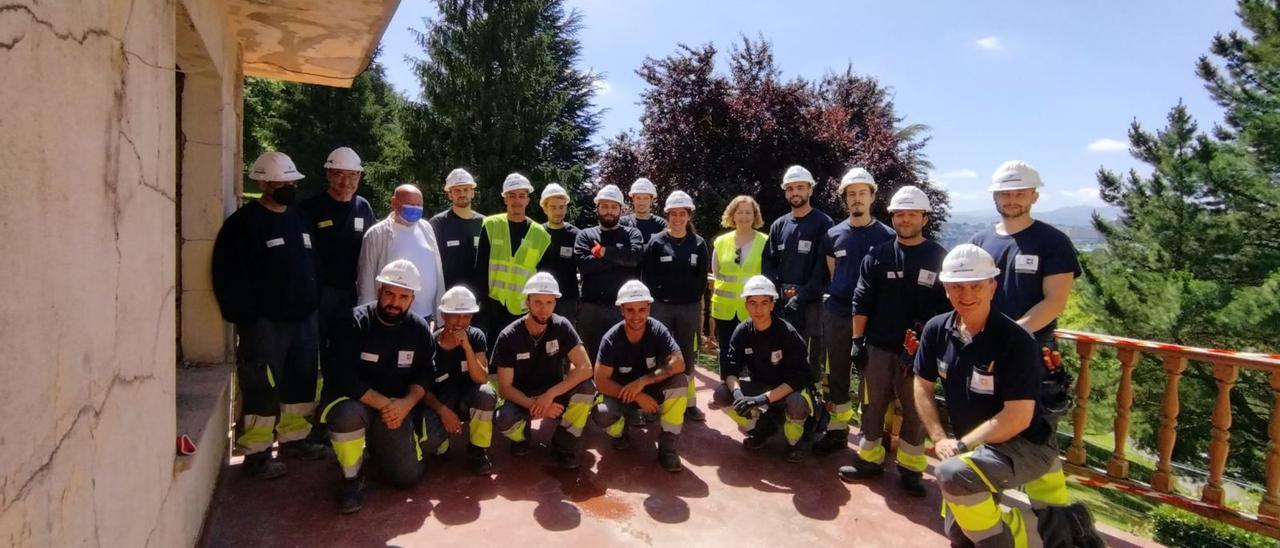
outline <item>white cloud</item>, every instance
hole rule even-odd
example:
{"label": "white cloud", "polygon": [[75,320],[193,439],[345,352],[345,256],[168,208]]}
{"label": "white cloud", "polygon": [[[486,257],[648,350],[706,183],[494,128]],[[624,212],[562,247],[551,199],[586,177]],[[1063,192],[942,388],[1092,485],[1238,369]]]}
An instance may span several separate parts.
{"label": "white cloud", "polygon": [[973,169],[963,168],[946,172],[940,175],[941,178],[946,179],[967,179],[976,178],[977,174]]}
{"label": "white cloud", "polygon": [[1127,151],[1130,145],[1126,142],[1109,138],[1101,138],[1090,142],[1087,146],[1087,150],[1094,152],[1106,152]]}
{"label": "white cloud", "polygon": [[975,44],[981,49],[988,51],[1001,51],[1005,48],[999,37],[993,35],[981,38],[975,41]]}
{"label": "white cloud", "polygon": [[1072,190],[1061,190],[1056,193],[1073,204],[1080,205],[1103,205],[1097,186],[1089,186],[1087,187],[1082,187]]}

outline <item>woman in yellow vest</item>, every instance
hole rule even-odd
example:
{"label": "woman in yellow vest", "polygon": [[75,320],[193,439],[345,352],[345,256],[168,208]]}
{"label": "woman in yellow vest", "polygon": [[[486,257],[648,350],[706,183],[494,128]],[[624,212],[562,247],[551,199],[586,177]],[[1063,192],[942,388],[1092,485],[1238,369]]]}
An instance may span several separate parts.
{"label": "woman in yellow vest", "polygon": [[732,230],[714,239],[711,270],[715,280],[711,300],[711,315],[714,320],[716,336],[719,346],[720,370],[731,359],[729,341],[737,325],[748,318],[743,299],[741,295],[746,280],[754,275],[761,274],[762,258],[767,238],[765,234],[757,230],[764,225],[759,204],[751,196],[739,195],[730,201],[722,214],[721,225]]}

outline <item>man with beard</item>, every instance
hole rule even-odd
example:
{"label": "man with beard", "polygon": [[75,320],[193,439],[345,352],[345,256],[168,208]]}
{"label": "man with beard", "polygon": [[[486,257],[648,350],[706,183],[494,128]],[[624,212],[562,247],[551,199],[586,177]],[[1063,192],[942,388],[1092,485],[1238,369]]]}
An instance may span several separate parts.
{"label": "man with beard", "polygon": [[[502,330],[494,345],[493,362],[497,369],[500,395],[505,401],[498,410],[493,426],[511,441],[510,452],[517,457],[529,452],[530,421],[534,419],[560,419],[552,440],[552,445],[558,465],[564,469],[577,469],[579,442],[597,392],[592,379],[592,364],[573,326],[566,320],[553,312],[560,292],[554,277],[544,271],[531,276],[523,290],[529,312]],[[563,366],[566,361],[570,364],[567,371]]]}
{"label": "man with beard", "polygon": [[597,356],[601,337],[606,330],[621,320],[617,308],[613,303],[618,291],[625,281],[640,278],[638,266],[643,252],[643,243],[639,230],[619,224],[623,202],[622,193],[617,186],[610,184],[600,189],[594,199],[599,224],[581,231],[576,239],[574,253],[582,280],[582,292],[579,322],[589,356]]}
{"label": "man with beard", "polygon": [[285,466],[271,457],[272,441],[280,441],[281,455],[311,460],[323,457],[324,447],[305,441],[312,427],[308,419],[315,409],[315,386],[317,378],[318,325],[316,312],[319,296],[315,254],[307,219],[292,206],[296,198],[296,181],[303,178],[287,155],[274,151],[264,153],[255,161],[249,178],[258,182],[262,197],[243,206],[226,219],[215,240],[212,261],[212,278],[215,295],[225,320],[234,324],[238,337],[236,372],[242,403],[239,425],[243,432],[235,441],[245,454],[244,472],[256,478],[269,479],[285,475]]}
{"label": "man with beard", "polygon": [[332,359],[332,333],[337,324],[347,319],[356,303],[356,283],[358,260],[365,231],[377,221],[367,200],[356,194],[363,169],[359,156],[349,147],[340,147],[330,153],[324,165],[328,186],[326,190],[302,202],[299,207],[308,214],[314,227],[314,244],[319,261],[322,284],[319,308],[320,355],[322,363]]}
{"label": "man with beard", "polygon": [[527,281],[536,271],[538,265],[551,243],[550,235],[543,227],[525,215],[534,188],[529,179],[518,173],[510,173],[502,184],[502,196],[507,212],[485,217],[476,258],[474,277],[488,297],[481,308],[486,317],[486,337],[496,342],[496,335],[526,311],[524,298],[521,292]]}
{"label": "man with beard", "polygon": [[425,320],[412,311],[412,303],[420,286],[419,270],[408,260],[398,259],[385,266],[377,277],[378,289],[377,300],[356,307],[335,338],[335,362],[325,370],[324,405],[321,419],[329,428],[331,441],[344,478],[339,494],[339,511],[350,514],[361,509],[364,502],[365,485],[363,469],[366,443],[384,478],[399,488],[410,488],[422,475],[422,451],[417,445],[422,432],[415,432],[415,426],[422,424],[422,408],[418,405],[426,393],[430,381],[433,346],[430,330]]}
{"label": "man with beard", "polygon": [[472,175],[464,169],[458,168],[449,172],[444,185],[444,192],[451,203],[451,207],[433,216],[429,221],[440,244],[445,286],[450,288],[462,285],[475,292],[478,288],[473,279],[475,259],[481,233],[484,216],[472,210],[471,205],[477,185]]}
{"label": "man with beard", "polygon": [[[821,455],[833,453],[846,447],[848,442],[849,424],[853,416],[853,406],[851,402],[851,326],[853,293],[858,284],[862,260],[873,247],[894,238],[895,231],[871,216],[871,206],[874,202],[877,186],[871,175],[865,169],[854,167],[842,177],[837,193],[849,210],[849,219],[830,228],[825,235],[823,246],[831,279],[822,313],[823,338],[828,376],[828,390],[826,401],[831,415],[826,434],[812,445],[814,453]],[[865,369],[865,353],[859,358],[858,371]]]}
{"label": "man with beard", "polygon": [[650,317],[649,312],[653,299],[647,287],[640,281],[630,280],[619,291],[616,302],[624,319],[609,329],[602,340],[600,353],[596,361],[595,382],[602,396],[595,407],[594,422],[613,439],[612,445],[615,450],[627,450],[631,445],[627,421],[628,410],[654,414],[659,417],[662,430],[658,445],[659,465],[668,472],[678,472],[682,468],[676,447],[685,419],[688,380],[685,374],[686,366],[679,346],[669,330],[660,322]]}
{"label": "man with beard", "polygon": [[652,213],[652,209],[656,201],[657,193],[656,187],[649,179],[641,177],[634,181],[628,193],[632,201],[633,213],[622,216],[619,221],[620,225],[635,228],[640,232],[643,244],[647,244],[653,235],[658,234],[667,227],[667,221],[662,217]]}
{"label": "man with beard", "polygon": [[566,318],[572,324],[576,324],[579,293],[576,262],[574,256],[574,246],[580,230],[572,224],[565,221],[570,196],[560,184],[552,183],[546,186],[540,195],[540,205],[543,210],[547,220],[545,227],[551,238],[551,243],[538,266],[538,270],[551,273],[555,278],[562,292],[562,297],[558,299],[555,313]]}
{"label": "man with beard", "polygon": [[768,245],[765,249],[762,265],[762,274],[770,279],[781,291],[782,316],[805,337],[809,363],[815,379],[822,373],[821,300],[829,279],[825,261],[820,248],[826,233],[833,225],[832,219],[825,213],[812,207],[810,201],[815,180],[807,169],[797,165],[789,168],[782,179],[782,187],[792,211],[773,222],[768,233]]}
{"label": "man with beard", "polygon": [[1032,333],[1041,347],[1056,350],[1056,343],[1053,337],[1057,317],[1065,310],[1074,279],[1082,273],[1075,248],[1067,235],[1050,225],[1032,218],[1031,209],[1039,197],[1038,189],[1042,184],[1039,173],[1025,162],[1008,160],[993,173],[990,189],[1001,219],[994,227],[977,234],[970,241],[990,254],[1002,270],[994,300],[995,307]]}
{"label": "man with beard", "polygon": [[384,266],[397,259],[406,259],[413,263],[422,275],[422,287],[417,293],[421,298],[414,299],[412,311],[430,321],[437,313],[435,308],[445,289],[440,249],[432,227],[423,217],[423,198],[420,190],[412,184],[403,184],[396,188],[390,201],[391,211],[386,219],[379,222],[366,232],[361,249],[357,279],[359,302],[364,303],[373,301],[377,298],[375,278]]}
{"label": "man with beard", "polygon": [[895,193],[888,208],[897,237],[895,241],[883,243],[871,250],[863,261],[853,300],[854,311],[852,353],[866,359],[861,427],[862,440],[851,466],[842,467],[839,472],[841,479],[850,481],[882,475],[886,452],[884,433],[885,414],[895,395],[901,404],[902,419],[896,456],[900,486],[910,495],[919,497],[925,494],[921,478],[927,463],[924,453],[924,432],[913,401],[913,379],[911,369],[917,344],[917,336],[926,321],[950,308],[941,284],[936,278],[947,250],[939,244],[922,236],[931,208],[927,196],[915,186],[904,186]]}

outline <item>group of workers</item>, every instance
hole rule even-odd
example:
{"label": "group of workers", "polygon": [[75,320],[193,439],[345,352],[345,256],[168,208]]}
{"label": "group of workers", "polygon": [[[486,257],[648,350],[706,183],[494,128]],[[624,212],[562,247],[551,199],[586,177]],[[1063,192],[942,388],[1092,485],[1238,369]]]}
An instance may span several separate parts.
{"label": "group of workers", "polygon": [[[720,218],[727,231],[708,244],[691,223],[696,206],[687,192],[671,191],[658,215],[658,192],[651,180],[636,179],[625,196],[613,183],[594,194],[597,225],[581,229],[565,221],[571,196],[557,183],[546,184],[538,198],[547,222],[533,222],[527,210],[535,189],[528,177],[512,172],[500,186],[506,212],[485,217],[471,209],[477,182],[464,168],[447,174],[442,188],[452,207],[425,220],[421,189],[408,183],[395,189],[388,217],[376,219],[368,202],[356,194],[363,167],[356,152],[343,146],[325,161],[326,190],[299,203],[295,183],[304,177],[283,152],[261,154],[250,172],[262,195],[228,217],[214,244],[213,277],[217,302],[238,333],[237,372],[242,404],[237,445],[245,456],[244,472],[264,480],[285,474],[282,458],[320,459],[332,448],[342,472],[339,510],[352,513],[364,506],[366,458],[397,487],[416,484],[431,456],[447,453],[452,435],[465,436],[467,468],[488,475],[494,430],[508,439],[511,455],[528,454],[533,419],[557,421],[550,445],[557,465],[574,470],[588,421],[604,431],[616,451],[631,448],[631,429],[658,422],[657,461],[664,471],[682,470],[678,447],[684,423],[706,420],[696,401],[692,374],[703,332],[713,333],[719,349],[718,378],[711,404],[727,413],[745,435],[744,447],[758,451],[781,428],[787,462],[802,462],[805,438],[818,456],[847,449],[855,397],[859,398],[861,439],[839,478],[855,483],[884,475],[887,457],[886,416],[896,399],[900,422],[895,459],[899,486],[908,495],[924,496],[925,436],[933,441],[947,533],[955,545],[1014,546],[1059,533],[1088,546],[1096,535],[1086,511],[1068,501],[1054,433],[1071,379],[1061,367],[1052,331],[1081,268],[1069,237],[1030,215],[1042,182],[1037,171],[1019,160],[1003,163],[991,180],[1000,222],[950,251],[924,236],[933,209],[926,192],[904,185],[887,201],[891,227],[872,217],[878,187],[871,173],[855,166],[842,177],[836,190],[848,213],[839,223],[809,203],[818,181],[802,166],[788,168],[780,183],[791,209],[764,232],[760,206],[750,195],[733,197]],[[1033,511],[1000,511],[999,492],[1023,486]],[[934,398],[938,382],[946,410],[945,425]],[[710,275],[710,327],[702,325]],[[853,394],[853,369],[862,381]]]}

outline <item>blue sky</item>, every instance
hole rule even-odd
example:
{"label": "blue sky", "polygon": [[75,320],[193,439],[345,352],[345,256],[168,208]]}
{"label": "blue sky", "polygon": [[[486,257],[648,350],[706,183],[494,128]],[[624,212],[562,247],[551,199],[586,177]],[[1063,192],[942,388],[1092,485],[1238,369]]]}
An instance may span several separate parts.
{"label": "blue sky", "polygon": [[[817,78],[850,65],[858,72],[873,76],[894,90],[897,112],[910,122],[930,125],[932,140],[925,152],[936,168],[932,176],[949,190],[956,212],[991,208],[986,186],[992,171],[1005,159],[1023,159],[1038,168],[1046,183],[1038,209],[1098,203],[1095,173],[1100,166],[1121,170],[1139,166],[1127,153],[1126,128],[1134,118],[1150,129],[1162,127],[1169,108],[1182,99],[1205,130],[1220,118],[1220,109],[1210,101],[1193,69],[1196,58],[1207,52],[1212,35],[1239,27],[1234,1],[1212,0],[1189,2],[1150,1],[996,2],[827,2],[569,0],[568,5],[583,12],[582,65],[604,75],[596,103],[606,110],[597,142],[628,129],[639,129],[639,95],[646,87],[634,72],[646,57],[669,56],[679,44],[714,43],[724,56],[741,34],[769,39],[784,77]],[[387,30],[381,58],[395,87],[410,98],[418,95],[417,85],[403,58],[422,54],[407,28],[424,29],[422,18],[434,16],[434,3],[423,0],[404,0]]]}

